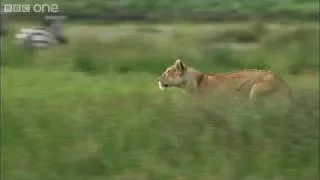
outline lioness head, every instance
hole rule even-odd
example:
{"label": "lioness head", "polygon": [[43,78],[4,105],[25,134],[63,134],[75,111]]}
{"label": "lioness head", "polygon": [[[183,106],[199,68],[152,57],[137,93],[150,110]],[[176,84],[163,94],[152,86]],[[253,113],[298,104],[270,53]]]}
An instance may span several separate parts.
{"label": "lioness head", "polygon": [[187,80],[185,74],[187,70],[187,67],[180,59],[176,60],[174,64],[166,69],[165,71],[158,79],[159,88],[162,89],[166,88],[167,87],[179,87],[183,86],[186,82]]}

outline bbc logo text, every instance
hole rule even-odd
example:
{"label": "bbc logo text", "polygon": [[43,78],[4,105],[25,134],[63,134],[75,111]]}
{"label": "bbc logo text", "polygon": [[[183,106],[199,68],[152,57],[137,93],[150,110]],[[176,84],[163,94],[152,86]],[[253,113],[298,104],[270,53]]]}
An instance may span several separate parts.
{"label": "bbc logo text", "polygon": [[58,13],[59,11],[59,5],[57,4],[3,4],[3,11],[7,13]]}

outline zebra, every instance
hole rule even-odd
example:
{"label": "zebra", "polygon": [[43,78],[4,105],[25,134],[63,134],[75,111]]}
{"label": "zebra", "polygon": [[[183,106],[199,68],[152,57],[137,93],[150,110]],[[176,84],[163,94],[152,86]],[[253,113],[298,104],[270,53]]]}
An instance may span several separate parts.
{"label": "zebra", "polygon": [[47,48],[51,45],[60,44],[64,44],[68,43],[68,39],[64,36],[63,31],[63,27],[62,23],[61,18],[54,17],[50,16],[52,17],[45,17],[40,27],[34,28],[26,28],[20,29],[20,32],[16,34],[15,39],[15,43],[18,44],[23,44],[26,48],[30,48],[41,49]]}

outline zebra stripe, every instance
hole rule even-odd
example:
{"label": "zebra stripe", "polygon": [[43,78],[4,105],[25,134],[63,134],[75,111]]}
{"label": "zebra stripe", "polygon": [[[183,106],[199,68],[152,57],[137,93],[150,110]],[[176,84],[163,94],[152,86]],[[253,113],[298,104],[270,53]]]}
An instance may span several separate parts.
{"label": "zebra stripe", "polygon": [[23,44],[37,48],[46,48],[50,45],[58,43],[54,35],[51,33],[43,29],[39,29],[35,28],[36,29],[21,29],[20,33],[16,35],[16,39],[18,44]]}

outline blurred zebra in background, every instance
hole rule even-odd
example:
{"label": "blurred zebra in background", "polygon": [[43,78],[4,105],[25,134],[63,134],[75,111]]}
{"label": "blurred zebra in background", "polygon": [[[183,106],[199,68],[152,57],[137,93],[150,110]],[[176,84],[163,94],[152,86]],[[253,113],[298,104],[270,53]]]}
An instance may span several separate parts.
{"label": "blurred zebra in background", "polygon": [[63,32],[63,25],[62,21],[66,18],[63,16],[64,17],[56,16],[48,16],[44,18],[42,23],[41,23],[40,27],[34,28],[26,28],[20,29],[20,31],[16,34],[15,39],[15,43],[19,44],[23,44],[26,48],[32,48],[41,49],[49,47],[50,45],[59,44],[64,44],[68,43],[68,39],[65,36]]}

